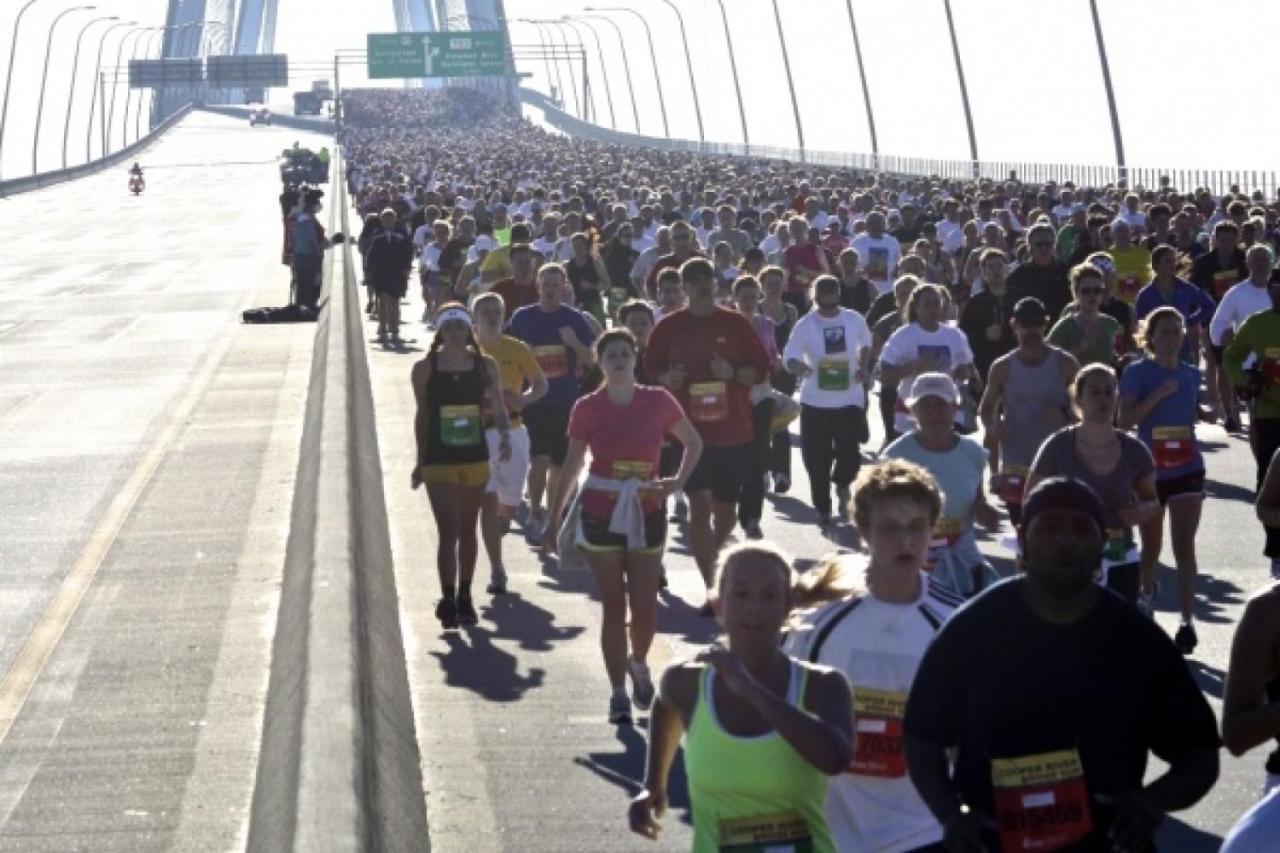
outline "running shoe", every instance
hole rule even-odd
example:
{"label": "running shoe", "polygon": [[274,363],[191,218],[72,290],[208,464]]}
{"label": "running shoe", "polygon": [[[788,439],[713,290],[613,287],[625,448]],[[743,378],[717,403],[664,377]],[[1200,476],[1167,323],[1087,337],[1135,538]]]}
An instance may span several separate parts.
{"label": "running shoe", "polygon": [[836,489],[837,503],[836,514],[841,517],[846,517],[849,511],[849,505],[851,501],[851,488],[848,486],[838,486]]}
{"label": "running shoe", "polygon": [[791,479],[786,473],[778,472],[773,472],[773,492],[776,494],[786,494],[789,490],[791,486]]}
{"label": "running shoe", "polygon": [[1174,639],[1175,647],[1185,656],[1191,655],[1194,651],[1198,643],[1198,638],[1193,625],[1183,624],[1176,633]]}
{"label": "running shoe", "polygon": [[466,627],[473,626],[478,623],[478,616],[472,602],[470,595],[466,594],[459,594],[457,598],[456,607],[456,617],[458,625]]}
{"label": "running shoe", "polygon": [[500,566],[493,566],[491,570],[491,579],[486,589],[489,594],[497,595],[507,593],[507,576],[504,568]]}
{"label": "running shoe", "polygon": [[632,722],[630,707],[630,703],[628,698],[625,693],[613,695],[610,699],[608,717],[609,723],[617,725],[626,725]]}
{"label": "running shoe", "polygon": [[443,629],[450,630],[458,628],[458,621],[457,606],[455,600],[451,597],[445,597],[440,599],[436,607],[435,614],[436,617],[441,623]]}
{"label": "running shoe", "polygon": [[648,666],[628,658],[628,668],[632,681],[632,701],[637,709],[647,710],[651,707],[655,694],[655,690]]}
{"label": "running shoe", "polygon": [[531,510],[525,523],[525,537],[527,542],[534,547],[540,545],[546,523],[546,515],[545,510]]}

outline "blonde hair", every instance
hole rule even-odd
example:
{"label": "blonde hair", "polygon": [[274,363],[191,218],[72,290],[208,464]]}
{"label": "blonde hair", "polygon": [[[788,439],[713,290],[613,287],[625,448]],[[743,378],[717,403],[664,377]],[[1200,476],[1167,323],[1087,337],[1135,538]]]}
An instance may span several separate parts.
{"label": "blonde hair", "polygon": [[846,597],[861,588],[842,567],[836,555],[824,558],[819,565],[802,575],[795,570],[793,557],[774,544],[766,540],[739,544],[725,550],[718,559],[714,588],[716,597],[722,598],[730,569],[744,560],[754,558],[773,563],[783,575],[791,611],[795,612],[812,608],[826,602]]}

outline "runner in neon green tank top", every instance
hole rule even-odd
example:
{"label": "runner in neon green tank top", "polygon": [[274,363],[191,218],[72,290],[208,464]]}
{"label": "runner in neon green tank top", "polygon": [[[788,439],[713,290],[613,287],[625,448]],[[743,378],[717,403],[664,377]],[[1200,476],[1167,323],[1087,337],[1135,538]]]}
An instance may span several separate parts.
{"label": "runner in neon green tank top", "polygon": [[728,646],[717,644],[698,654],[693,662],[675,663],[664,673],[652,717],[645,788],[631,803],[630,822],[632,831],[655,840],[661,828],[656,819],[665,811],[668,776],[681,736],[685,735],[685,761],[693,812],[695,853],[722,851],[790,851],[794,853],[834,853],[835,848],[823,815],[829,777],[844,771],[852,757],[852,713],[850,687],[840,672],[794,660],[778,648],[783,623],[793,605],[794,573],[789,559],[770,544],[752,543],[726,551],[719,572],[716,601]]}

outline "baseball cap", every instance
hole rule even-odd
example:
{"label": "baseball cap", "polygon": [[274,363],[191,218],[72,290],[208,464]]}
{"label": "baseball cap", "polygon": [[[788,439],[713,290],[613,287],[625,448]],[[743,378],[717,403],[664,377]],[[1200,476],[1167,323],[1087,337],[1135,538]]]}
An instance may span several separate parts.
{"label": "baseball cap", "polygon": [[490,251],[495,248],[495,241],[489,235],[480,235],[476,237],[474,247],[477,252],[484,251]]}
{"label": "baseball cap", "polygon": [[1020,325],[1029,327],[1046,325],[1048,321],[1047,311],[1042,301],[1035,297],[1028,296],[1021,299],[1015,304],[1012,316]]}
{"label": "baseball cap", "polygon": [[953,380],[947,374],[938,372],[922,373],[914,379],[906,405],[911,406],[925,397],[933,396],[953,404],[959,404],[959,393]]}
{"label": "baseball cap", "polygon": [[1025,499],[1021,510],[1020,530],[1026,532],[1036,514],[1046,511],[1067,509],[1086,514],[1092,518],[1102,534],[1107,528],[1107,515],[1105,507],[1094,489],[1084,482],[1073,478],[1054,477],[1038,482]]}

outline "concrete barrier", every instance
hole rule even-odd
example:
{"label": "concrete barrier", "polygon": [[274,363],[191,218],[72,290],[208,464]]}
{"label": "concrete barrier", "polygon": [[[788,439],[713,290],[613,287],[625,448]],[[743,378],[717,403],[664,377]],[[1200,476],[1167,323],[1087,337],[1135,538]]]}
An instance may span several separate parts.
{"label": "concrete barrier", "polygon": [[[288,127],[326,134],[333,135],[335,131],[335,122],[329,118],[310,116],[296,116],[272,113],[271,120],[273,126],[279,126]],[[231,105],[202,105],[197,108],[203,111],[241,119],[247,122],[251,111],[251,107]]]}
{"label": "concrete barrier", "polygon": [[166,119],[154,129],[127,147],[92,162],[76,166],[0,182],[0,197],[6,197],[23,193],[90,175],[115,166],[132,158],[155,141],[165,132],[185,116],[193,107],[188,103]]}
{"label": "concrete barrier", "polygon": [[[324,266],[323,309],[318,323],[267,696],[262,745],[250,817],[249,851],[429,851],[425,801],[395,583],[362,316],[350,243],[329,252]],[[329,226],[348,231],[348,206],[337,155]],[[342,275],[336,274],[338,251],[343,254]]]}

